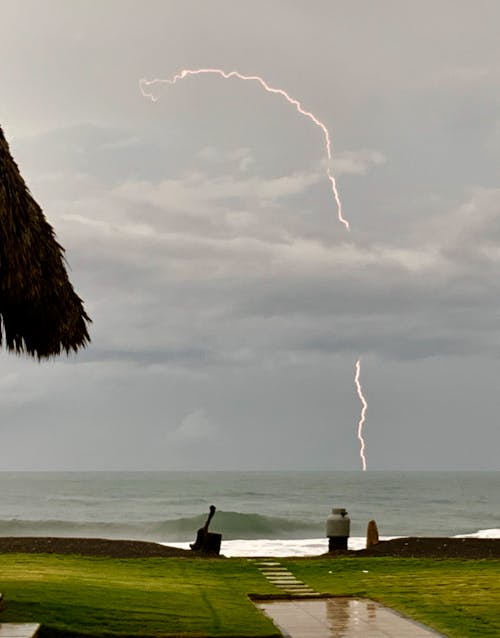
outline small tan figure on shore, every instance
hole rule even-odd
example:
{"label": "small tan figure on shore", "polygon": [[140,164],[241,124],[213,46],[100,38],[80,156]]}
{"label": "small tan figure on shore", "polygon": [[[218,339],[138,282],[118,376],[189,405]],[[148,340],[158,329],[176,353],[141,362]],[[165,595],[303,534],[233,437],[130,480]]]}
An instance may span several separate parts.
{"label": "small tan figure on shore", "polygon": [[375,520],[370,520],[367,527],[366,546],[367,549],[379,543],[379,539],[378,528]]}

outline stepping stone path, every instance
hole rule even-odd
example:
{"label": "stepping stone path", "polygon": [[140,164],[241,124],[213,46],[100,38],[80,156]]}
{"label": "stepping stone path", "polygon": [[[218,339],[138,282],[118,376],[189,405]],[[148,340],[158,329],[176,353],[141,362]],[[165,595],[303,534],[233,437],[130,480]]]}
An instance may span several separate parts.
{"label": "stepping stone path", "polygon": [[288,595],[296,597],[313,597],[321,595],[295,577],[289,570],[278,562],[274,561],[259,561],[257,564],[259,571],[274,585]]}

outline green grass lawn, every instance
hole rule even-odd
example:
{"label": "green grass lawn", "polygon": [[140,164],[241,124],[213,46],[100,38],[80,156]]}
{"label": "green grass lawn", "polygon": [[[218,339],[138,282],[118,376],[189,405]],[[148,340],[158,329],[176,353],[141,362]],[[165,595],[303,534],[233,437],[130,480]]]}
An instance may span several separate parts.
{"label": "green grass lawn", "polygon": [[[42,636],[210,636],[216,637],[279,636],[272,623],[259,612],[248,598],[249,594],[274,595],[280,592],[258,572],[255,562],[243,559],[192,560],[188,559],[115,559],[49,555],[0,555],[0,589],[6,597],[0,619],[4,622],[36,621],[42,623]],[[330,560],[322,559],[281,560],[296,576],[318,591],[334,595],[362,596],[375,599],[452,637],[500,636],[500,561],[478,561],[374,558],[347,558]]]}
{"label": "green grass lawn", "polygon": [[20,554],[16,555],[0,555],[0,589],[6,598],[0,617],[3,622],[37,621],[43,624],[42,636],[69,634],[94,636],[118,635],[125,636],[279,636],[272,623],[258,611],[248,597],[248,592],[271,593],[276,591],[260,574],[256,568],[244,559],[218,560],[163,559],[159,558],[122,560],[118,559],[65,556]]}

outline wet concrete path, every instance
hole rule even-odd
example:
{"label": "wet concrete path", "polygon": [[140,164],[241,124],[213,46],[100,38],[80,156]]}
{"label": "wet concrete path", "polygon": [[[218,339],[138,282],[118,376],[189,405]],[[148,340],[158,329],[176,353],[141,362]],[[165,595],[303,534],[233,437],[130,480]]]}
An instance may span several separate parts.
{"label": "wet concrete path", "polygon": [[368,599],[336,598],[320,598],[305,600],[287,600],[263,602],[256,603],[259,608],[272,619],[285,638],[403,638],[435,638],[441,635],[417,623],[402,617],[390,609]]}

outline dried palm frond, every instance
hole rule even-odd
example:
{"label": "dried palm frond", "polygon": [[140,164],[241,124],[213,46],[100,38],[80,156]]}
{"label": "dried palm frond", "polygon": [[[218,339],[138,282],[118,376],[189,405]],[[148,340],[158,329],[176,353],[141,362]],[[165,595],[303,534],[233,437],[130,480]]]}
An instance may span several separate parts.
{"label": "dried palm frond", "polygon": [[87,345],[90,341],[87,325],[91,320],[85,312],[82,301],[75,292],[67,275],[63,247],[56,241],[54,232],[39,206],[30,193],[10,152],[8,144],[0,126],[0,345],[4,345],[8,350],[41,358],[58,355],[63,351],[69,353]]}

